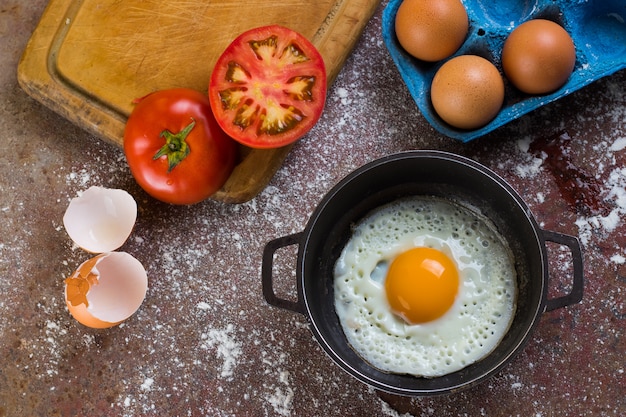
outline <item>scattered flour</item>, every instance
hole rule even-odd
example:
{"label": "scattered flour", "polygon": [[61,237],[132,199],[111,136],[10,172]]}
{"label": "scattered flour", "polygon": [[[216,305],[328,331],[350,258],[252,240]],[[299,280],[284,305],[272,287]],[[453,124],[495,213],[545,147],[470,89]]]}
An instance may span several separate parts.
{"label": "scattered flour", "polygon": [[622,138],[617,138],[610,147],[609,150],[613,152],[622,151],[620,150],[626,149],[626,137],[620,137]]}
{"label": "scattered flour", "polygon": [[[360,89],[349,78],[373,80],[377,74],[351,74],[345,71],[339,78],[335,92],[328,98],[340,105],[329,133],[333,140],[341,141],[347,156],[338,163],[345,164],[344,172],[390,149],[378,143],[389,142],[406,131],[397,125],[387,123],[388,115],[377,115],[376,101],[384,97],[364,97],[356,93]],[[178,355],[177,326],[164,320],[154,324],[154,333],[161,339],[141,341],[152,350],[172,354],[172,362],[160,370],[138,368],[125,380],[120,380],[121,392],[114,402],[126,408],[123,415],[162,415],[166,410],[154,411],[153,396],[176,394],[196,386],[189,381],[195,376],[177,372],[200,368],[195,359]],[[301,190],[310,201],[316,201],[337,179],[337,173],[329,169],[312,170],[297,164],[290,158],[259,198],[238,206],[225,208],[242,219],[251,218],[256,222],[270,224],[282,234],[304,224],[303,209],[286,205],[285,190]],[[257,236],[254,228],[249,228],[252,235],[220,231],[224,236],[224,240],[217,240],[213,247],[204,247],[210,241],[174,237],[165,243],[158,264],[152,266],[150,270],[162,272],[161,283],[154,283],[151,296],[180,301],[195,292],[185,287],[192,280],[188,275],[198,270],[204,261],[219,247],[228,244],[240,251],[247,251],[249,243],[267,235],[267,229]],[[259,397],[267,407],[263,415],[298,416],[294,400],[306,394],[308,388],[297,383],[296,367],[286,362],[297,360],[286,345],[283,351],[267,353],[259,367],[266,378],[262,386],[250,387],[250,393],[243,396],[243,402]],[[599,142],[607,154],[600,157],[608,161],[598,169],[605,176],[610,169],[609,179],[603,185],[603,195],[615,204],[615,209],[607,216],[580,217],[576,222],[583,245],[588,245],[615,232],[620,220],[626,218],[626,169],[609,164],[616,154],[626,149],[626,136],[622,134],[610,144],[607,140]],[[65,363],[63,347],[70,343],[69,338],[79,332],[68,330],[58,316],[64,303],[60,296],[38,306],[42,317],[46,317],[41,330],[29,343],[32,361],[22,365],[25,373],[28,366],[40,368],[37,374],[41,379],[67,377],[59,374],[59,367]],[[217,358],[217,378],[223,382],[238,383],[237,366],[246,361],[244,347],[248,343],[261,343],[264,339],[253,333],[242,337],[232,323],[220,327],[200,328],[196,347]],[[90,158],[99,166],[84,168],[79,166],[55,173],[66,179],[68,190],[82,190],[91,185],[106,185],[114,181],[120,166],[97,154],[92,154]],[[511,172],[524,179],[543,174],[542,159],[527,154],[530,136],[517,140],[518,156],[525,155],[522,160]],[[195,300],[192,305],[199,311],[214,314],[228,314],[220,295],[213,294],[202,301]],[[317,161],[326,169],[336,150],[332,147],[316,147],[306,142],[299,145],[300,149],[314,147],[305,160]],[[134,238],[134,246],[154,245],[154,237],[173,236],[152,225],[148,235],[139,227]],[[100,338],[84,331],[77,343],[91,354],[98,353]],[[371,132],[361,123],[355,123],[351,109],[361,109],[371,117],[371,125],[375,127]],[[347,390],[336,385],[338,381],[319,374],[317,385],[330,386],[335,393]],[[382,400],[380,414],[391,417],[411,417],[410,413],[400,414]],[[206,405],[206,409],[189,410],[189,415],[227,415]],[[601,116],[624,121],[624,105],[617,105],[612,113],[608,112]],[[623,86],[608,84],[616,102],[623,103]],[[211,216],[199,210],[201,219],[196,228],[215,226],[210,220]],[[612,263],[622,265],[626,263],[626,254],[622,252],[609,256]],[[512,389],[534,388],[516,379],[504,384]],[[159,307],[146,304],[137,315],[146,321],[152,307],[156,312]],[[230,266],[237,260],[223,259],[219,262],[225,266],[224,276],[228,276]],[[421,416],[436,416],[439,409],[424,407]],[[70,254],[64,265],[74,265],[79,255]],[[241,268],[252,277],[258,277],[254,266]],[[354,152],[347,151],[355,137],[367,143],[354,145]],[[167,386],[159,387],[162,374],[169,378]],[[541,203],[550,197],[538,192],[537,201]],[[1,212],[19,209],[18,205],[2,207]],[[382,48],[380,36],[368,40]],[[0,248],[4,255],[10,246],[2,242]],[[368,59],[357,50],[355,59]],[[282,182],[290,181],[290,188],[283,187]],[[61,226],[54,224],[54,229],[61,233]],[[328,400],[321,398],[312,398],[313,402]],[[5,309],[4,301],[0,299],[0,308]],[[248,285],[245,281],[238,285],[242,288]],[[212,289],[200,288],[208,294]],[[422,145],[416,138],[415,146]],[[537,402],[535,409],[543,407]],[[546,415],[537,411],[536,416]],[[623,368],[616,372],[623,374]]]}
{"label": "scattered flour", "polygon": [[514,169],[520,178],[528,178],[533,176],[538,173],[543,162],[542,158],[532,158],[529,164],[525,165],[520,164]]}
{"label": "scattered flour", "polygon": [[145,391],[147,391],[151,390],[151,388],[154,382],[154,379],[150,378],[146,378],[144,382],[142,384],[140,388]]}
{"label": "scattered flour", "polygon": [[70,172],[67,176],[67,183],[74,183],[79,186],[86,187],[90,183],[92,174],[91,172],[85,169],[82,169],[78,172]]}
{"label": "scattered flour", "polygon": [[621,223],[622,219],[626,216],[626,168],[616,167],[610,173],[608,179],[604,184],[602,192],[606,201],[611,202],[614,206],[613,210],[606,216],[596,215],[585,217],[579,217],[576,222],[579,229],[579,236],[584,246],[587,246],[595,233],[609,234],[615,230]]}
{"label": "scattered flour", "polygon": [[58,375],[58,366],[62,358],[60,353],[62,348],[59,344],[59,340],[57,336],[63,336],[67,334],[67,330],[60,327],[58,323],[47,319],[45,327],[45,341],[49,348],[50,360],[44,364],[46,365],[45,374],[41,374],[41,377],[45,375],[49,376]]}
{"label": "scattered flour", "polygon": [[234,328],[233,324],[228,324],[225,329],[210,329],[205,333],[203,333],[201,337],[203,341],[201,348],[209,350],[215,350],[216,356],[222,359],[222,364],[220,376],[227,379],[232,379],[233,373],[238,359],[242,353],[242,345],[232,335]]}
{"label": "scattered flour", "polygon": [[294,392],[290,385],[289,380],[290,375],[288,371],[279,371],[279,381],[285,386],[278,386],[274,387],[274,392],[267,397],[267,400],[273,408],[276,413],[281,416],[287,417],[291,415],[292,403],[294,396]]}
{"label": "scattered flour", "polygon": [[[614,208],[606,215],[597,214],[588,216],[579,216],[575,223],[578,228],[580,240],[584,247],[590,245],[594,236],[599,234],[601,238],[606,238],[618,228],[626,216],[626,168],[618,165],[616,155],[626,149],[626,136],[621,136],[616,139],[609,139],[601,140],[593,149],[598,152],[598,160],[594,165],[596,169],[595,175],[599,178],[608,178],[601,181],[602,186],[600,197]],[[516,141],[518,156],[514,161],[504,159],[497,164],[500,169],[511,169],[519,178],[528,179],[545,174],[543,164],[548,155],[544,154],[541,158],[529,154],[530,138],[526,136]],[[626,122],[625,110],[619,106],[605,115],[609,118]],[[545,193],[540,192],[536,193],[536,202],[544,203],[546,199]],[[610,259],[614,262],[619,260],[621,256],[615,256]]]}
{"label": "scattered flour", "polygon": [[614,255],[609,259],[613,262],[620,265],[626,263],[626,257],[622,255],[621,255],[618,254]]}
{"label": "scattered flour", "polygon": [[381,412],[382,412],[384,416],[391,417],[413,417],[413,415],[408,413],[400,414],[387,403],[386,402],[382,402],[381,407]]}
{"label": "scattered flour", "polygon": [[211,308],[210,304],[209,304],[206,302],[199,302],[196,307],[202,310],[210,310]]}

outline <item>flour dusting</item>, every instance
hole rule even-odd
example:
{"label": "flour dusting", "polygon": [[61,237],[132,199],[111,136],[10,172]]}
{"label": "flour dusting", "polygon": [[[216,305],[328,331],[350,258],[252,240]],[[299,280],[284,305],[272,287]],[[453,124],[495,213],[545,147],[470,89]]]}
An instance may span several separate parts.
{"label": "flour dusting", "polygon": [[599,233],[605,236],[611,233],[620,225],[623,218],[626,217],[626,168],[616,167],[609,173],[608,178],[604,183],[602,191],[605,200],[611,203],[614,208],[605,216],[599,214],[585,217],[580,217],[575,221],[579,229],[579,236],[584,246],[589,245],[594,233]]}
{"label": "flour dusting", "polygon": [[[150,198],[132,179],[122,150],[105,144],[36,105],[13,84],[2,89],[0,107],[11,146],[21,139],[15,152],[5,152],[4,159],[19,175],[3,177],[0,210],[4,235],[0,244],[1,336],[11,361],[3,363],[0,412],[12,416],[11,404],[31,406],[22,415],[185,416],[319,417],[341,415],[404,417],[519,415],[527,416],[578,415],[619,416],[626,407],[621,390],[626,382],[623,360],[626,311],[624,292],[626,256],[626,93],[623,73],[605,78],[574,94],[536,111],[471,144],[462,144],[438,134],[417,110],[380,37],[382,4],[328,92],[326,107],[317,126],[293,147],[267,186],[252,201],[233,205],[210,201],[191,207],[172,207]],[[437,149],[458,153],[480,161],[512,183],[535,212],[539,223],[578,236],[583,246],[586,278],[583,304],[545,313],[521,354],[502,372],[466,393],[388,402],[375,390],[359,382],[332,363],[312,335],[307,317],[267,305],[262,295],[261,272],[263,245],[270,239],[302,231],[321,198],[346,175],[366,163],[391,153],[419,149]],[[124,324],[107,330],[87,329],[69,316],[63,295],[63,279],[89,257],[65,235],[61,219],[68,201],[92,185],[126,189],[138,200],[138,223],[124,249],[142,261],[148,272],[149,292],[139,311]],[[579,214],[563,203],[542,157],[528,152],[531,141],[565,129],[573,136],[573,162],[588,170],[600,184],[599,197],[611,208],[604,213]],[[277,281],[295,285],[295,259],[277,259]],[[572,255],[563,247],[556,256],[557,272],[568,272]],[[20,7],[21,13],[39,6]],[[18,50],[4,55],[18,58]]]}
{"label": "flour dusting", "polygon": [[228,324],[225,329],[210,329],[201,336],[203,343],[200,348],[214,351],[217,357],[221,358],[222,362],[220,377],[228,379],[232,378],[238,359],[242,353],[241,343],[236,340],[232,335],[234,328],[233,324]]}
{"label": "flour dusting", "polygon": [[274,387],[274,392],[267,396],[267,400],[271,405],[273,409],[278,415],[286,417],[291,415],[293,396],[294,398],[294,392],[289,383],[289,371],[279,371],[279,381],[282,385]]}

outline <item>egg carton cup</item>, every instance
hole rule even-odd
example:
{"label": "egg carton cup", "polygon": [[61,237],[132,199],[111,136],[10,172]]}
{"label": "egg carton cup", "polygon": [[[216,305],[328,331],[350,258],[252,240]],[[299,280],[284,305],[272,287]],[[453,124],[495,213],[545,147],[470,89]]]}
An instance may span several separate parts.
{"label": "egg carton cup", "polygon": [[[449,137],[467,142],[483,135],[542,106],[559,99],[601,78],[614,73],[626,67],[626,0],[462,0],[469,18],[468,34],[462,46],[449,58],[436,62],[425,62],[411,56],[400,46],[395,33],[395,17],[402,0],[390,0],[383,12],[382,23],[382,35],[387,48],[413,98],[426,119],[436,130]],[[572,37],[576,50],[576,60],[574,69],[566,84],[554,92],[543,95],[529,95],[517,90],[504,76],[501,63],[501,52],[505,41],[514,28],[526,21],[539,18],[551,20],[561,25]],[[489,124],[474,130],[464,130],[452,127],[441,119],[434,110],[430,98],[431,82],[436,72],[444,62],[456,56],[468,54],[479,55],[491,61],[505,78],[505,97],[502,109]]]}

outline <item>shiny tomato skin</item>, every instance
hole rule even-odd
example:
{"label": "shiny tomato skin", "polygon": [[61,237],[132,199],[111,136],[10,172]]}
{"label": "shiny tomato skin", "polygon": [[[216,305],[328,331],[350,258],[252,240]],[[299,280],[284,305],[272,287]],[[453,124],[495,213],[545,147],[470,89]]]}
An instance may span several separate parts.
{"label": "shiny tomato skin", "polygon": [[[234,167],[238,145],[222,131],[213,116],[207,96],[195,90],[183,88],[176,88],[154,92],[139,100],[130,115],[125,127],[123,147],[130,170],[137,183],[149,194],[157,199],[168,203],[185,205],[197,203],[209,197],[221,188],[230,175]],[[174,134],[181,132],[193,124],[185,139],[189,152],[177,165],[170,169],[167,156],[156,156],[166,143],[164,132],[168,131]]]}
{"label": "shiny tomato skin", "polygon": [[326,68],[322,56],[312,43],[298,32],[279,25],[271,25],[255,28],[244,32],[231,42],[218,59],[211,75],[209,86],[209,96],[214,114],[222,129],[231,137],[242,144],[254,148],[275,148],[287,145],[301,138],[318,122],[325,105],[327,86]]}

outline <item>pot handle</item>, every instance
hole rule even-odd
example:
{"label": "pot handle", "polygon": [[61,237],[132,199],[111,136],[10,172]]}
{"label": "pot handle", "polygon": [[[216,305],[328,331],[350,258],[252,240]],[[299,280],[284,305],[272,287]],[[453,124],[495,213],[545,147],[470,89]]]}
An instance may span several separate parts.
{"label": "pot handle", "polygon": [[582,300],[584,283],[583,268],[583,258],[580,243],[577,237],[543,229],[543,233],[544,241],[548,241],[566,246],[570,249],[572,255],[573,267],[573,284],[570,293],[566,295],[552,299],[547,300],[544,311],[550,311],[570,305],[578,303]]}
{"label": "pot handle", "polygon": [[263,294],[267,302],[272,305],[281,308],[293,311],[298,313],[305,314],[304,302],[299,290],[298,293],[298,301],[287,300],[280,298],[275,294],[273,286],[273,265],[274,255],[277,250],[284,247],[300,243],[303,232],[294,234],[281,237],[270,241],[266,244],[263,252],[262,267],[262,284]]}

